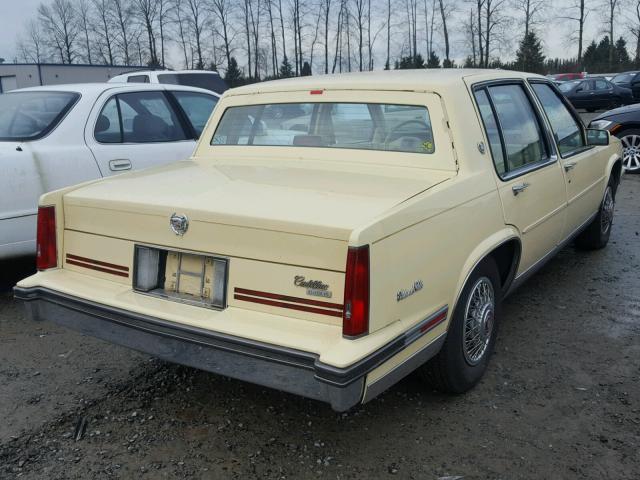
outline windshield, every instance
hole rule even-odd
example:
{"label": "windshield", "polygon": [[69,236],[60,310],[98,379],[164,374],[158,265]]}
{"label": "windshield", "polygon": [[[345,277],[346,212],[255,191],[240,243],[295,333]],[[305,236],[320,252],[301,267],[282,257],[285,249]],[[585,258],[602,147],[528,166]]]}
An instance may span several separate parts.
{"label": "windshield", "polygon": [[565,82],[558,85],[559,90],[565,93],[568,92],[581,83],[583,82],[579,81],[567,81],[569,82]]}
{"label": "windshield", "polygon": [[230,107],[225,111],[210,144],[217,145],[289,146],[302,147],[360,149],[430,154],[435,150],[430,119],[427,108],[422,106],[358,103],[287,103]]}
{"label": "windshield", "polygon": [[40,138],[53,130],[79,97],[79,94],[71,92],[54,92],[30,91],[28,92],[15,92],[0,94],[0,140],[7,141],[19,141],[34,140]]}
{"label": "windshield", "polygon": [[158,81],[162,84],[170,84],[190,86],[206,89],[221,94],[228,89],[228,88],[224,80],[217,73],[167,73],[165,74],[158,74]]}
{"label": "windshield", "polygon": [[619,74],[613,77],[612,82],[615,83],[630,83],[635,76],[636,74],[635,72],[631,72],[629,73],[625,73]]}

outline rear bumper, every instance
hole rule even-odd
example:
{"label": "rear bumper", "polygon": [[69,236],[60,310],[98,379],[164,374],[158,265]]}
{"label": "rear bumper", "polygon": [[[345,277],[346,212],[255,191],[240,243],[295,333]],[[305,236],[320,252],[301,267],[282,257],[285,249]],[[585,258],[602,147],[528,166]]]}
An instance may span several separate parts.
{"label": "rear bumper", "polygon": [[245,339],[147,316],[89,301],[42,287],[25,288],[15,287],[14,292],[16,298],[25,302],[27,314],[32,320],[49,320],[87,335],[153,355],[164,360],[185,365],[329,403],[335,411],[345,411],[361,402],[363,398],[366,374],[381,363],[378,355],[371,356],[365,360],[347,368],[339,368],[321,363],[316,354]]}

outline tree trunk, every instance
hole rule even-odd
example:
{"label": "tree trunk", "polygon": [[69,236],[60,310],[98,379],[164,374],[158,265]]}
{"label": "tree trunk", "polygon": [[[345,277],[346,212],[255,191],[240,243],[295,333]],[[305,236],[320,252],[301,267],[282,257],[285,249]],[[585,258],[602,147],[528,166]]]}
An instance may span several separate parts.
{"label": "tree trunk", "polygon": [[449,40],[446,21],[446,14],[443,2],[443,0],[439,0],[440,9],[443,27],[443,32],[445,44],[445,58],[448,66],[450,66],[450,62],[449,55],[450,51]]}

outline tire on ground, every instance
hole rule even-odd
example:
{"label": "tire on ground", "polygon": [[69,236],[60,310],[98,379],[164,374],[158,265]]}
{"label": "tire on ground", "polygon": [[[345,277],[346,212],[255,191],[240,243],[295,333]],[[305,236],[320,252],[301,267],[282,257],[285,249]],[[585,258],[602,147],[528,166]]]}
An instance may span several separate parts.
{"label": "tire on ground", "polygon": [[[501,312],[502,288],[498,269],[493,259],[487,258],[478,265],[469,277],[463,289],[452,316],[445,342],[439,353],[431,360],[420,368],[420,374],[430,385],[438,390],[449,393],[462,393],[467,391],[477,384],[485,372],[495,344]],[[479,281],[484,278],[489,280],[493,288],[494,302],[493,323],[488,343],[482,356],[473,365],[468,360],[463,349],[463,337],[465,333],[465,315],[472,291]]]}

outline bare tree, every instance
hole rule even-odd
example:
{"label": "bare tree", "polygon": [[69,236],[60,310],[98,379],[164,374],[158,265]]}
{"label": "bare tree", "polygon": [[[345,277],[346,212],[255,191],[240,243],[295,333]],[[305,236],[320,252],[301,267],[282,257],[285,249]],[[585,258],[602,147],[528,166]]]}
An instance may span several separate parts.
{"label": "bare tree", "polygon": [[53,0],[51,4],[47,5],[42,3],[38,6],[37,13],[44,31],[49,38],[51,44],[54,44],[62,63],[73,63],[76,57],[76,39],[79,33],[76,10],[70,0]]}
{"label": "bare tree", "polygon": [[353,14],[357,30],[358,50],[359,67],[359,71],[363,71],[363,55],[365,19],[365,0],[352,0],[353,2],[354,13]]}
{"label": "bare tree", "polygon": [[19,39],[17,46],[17,50],[24,61],[24,62],[41,63],[45,57],[45,40],[39,26],[38,22],[32,19],[28,22],[26,30],[27,32],[27,37]]}
{"label": "bare tree", "polygon": [[90,10],[89,3],[85,0],[78,0],[76,6],[78,17],[78,24],[82,34],[85,52],[84,59],[89,64],[93,64],[92,60],[90,40],[89,35],[90,37],[91,26]]}
{"label": "bare tree", "polygon": [[640,0],[635,0],[634,10],[634,17],[631,21],[630,29],[633,36],[634,36],[636,45],[635,48],[634,63],[637,65],[640,61]]}
{"label": "bare tree", "polygon": [[583,60],[583,56],[584,32],[586,20],[589,12],[586,8],[585,0],[572,0],[572,3],[562,10],[567,13],[567,15],[559,16],[560,20],[567,20],[575,25],[571,32],[570,37],[574,39],[577,37],[578,47],[578,57],[577,59],[579,68],[582,68]]}
{"label": "bare tree", "polygon": [[189,68],[189,56],[188,51],[189,42],[187,29],[188,25],[184,8],[185,0],[174,0],[175,2],[173,10],[173,21],[178,34],[179,42],[183,55],[185,68]]}
{"label": "bare tree", "polygon": [[103,63],[110,65],[114,65],[113,44],[112,46],[113,33],[111,29],[110,6],[108,0],[93,0],[94,10],[97,16],[97,21],[95,25],[95,32],[98,38],[97,46],[103,58]]}
{"label": "bare tree", "polygon": [[205,7],[206,0],[186,0],[188,18],[188,22],[195,41],[195,53],[197,56],[197,61],[196,68],[203,69],[205,65],[203,54],[203,34],[208,20],[207,11]]}
{"label": "bare tree", "polygon": [[513,8],[523,16],[521,22],[524,27],[524,36],[526,37],[533,26],[540,24],[542,19],[542,16],[546,8],[546,0],[513,0]]}
{"label": "bare tree", "polygon": [[313,38],[311,42],[310,51],[309,64],[313,72],[313,66],[315,47],[318,41],[319,34],[320,30],[320,25],[322,17],[322,11],[321,7],[318,11],[316,18],[314,34]]}
{"label": "bare tree", "polygon": [[160,39],[160,62],[163,67],[165,66],[165,41],[167,24],[169,20],[171,12],[172,6],[169,0],[156,0],[158,3],[158,23]]}
{"label": "bare tree", "polygon": [[261,0],[253,0],[249,2],[249,8],[252,32],[254,44],[254,78],[259,80],[259,66],[260,62],[259,41],[259,33],[261,13]]}
{"label": "bare tree", "polygon": [[506,3],[506,0],[485,0],[484,19],[485,24],[484,37],[484,67],[488,69],[490,62],[490,57],[491,49],[493,44],[491,42],[496,31],[502,24],[505,18],[504,16],[503,9]]}
{"label": "bare tree", "polygon": [[273,0],[266,0],[268,17],[269,21],[270,30],[271,52],[272,72],[274,77],[278,75],[279,68],[278,63],[279,63],[277,53],[277,43],[275,29],[273,7]]}
{"label": "bare tree", "polygon": [[449,36],[447,28],[447,20],[449,13],[444,4],[444,0],[439,0],[439,6],[441,17],[445,47],[445,56],[444,67],[451,67],[451,61],[449,57],[450,53]]}
{"label": "bare tree", "polygon": [[116,41],[119,45],[124,65],[129,65],[131,61],[130,52],[130,46],[132,34],[130,25],[131,6],[128,0],[111,0],[111,12],[115,26],[118,31],[118,35]]}
{"label": "bare tree", "polygon": [[[385,67],[388,70],[392,69],[390,64],[391,60],[391,0],[387,0],[387,20],[386,24],[387,28],[387,53]],[[426,6],[426,0],[425,1]]]}
{"label": "bare tree", "polygon": [[620,0],[606,0],[607,13],[608,33],[610,42],[609,43],[609,68],[611,69],[613,66],[614,52],[615,48],[614,25],[616,20],[616,16],[619,10],[620,6]]}
{"label": "bare tree", "polygon": [[324,29],[323,32],[324,38],[324,42],[325,74],[328,74],[329,70],[329,23],[330,19],[331,11],[332,0],[322,0],[322,9]]}
{"label": "bare tree", "polygon": [[282,0],[278,0],[278,7],[280,23],[282,40],[282,46],[284,58],[286,60],[287,58],[286,41],[284,25],[284,18],[282,4]]}
{"label": "bare tree", "polygon": [[247,45],[247,53],[248,75],[251,79],[252,71],[252,45],[252,38],[250,26],[250,8],[251,0],[244,0],[244,10],[243,8],[245,33]]}
{"label": "bare tree", "polygon": [[218,22],[221,28],[219,31],[223,41],[227,66],[228,69],[231,58],[231,26],[232,4],[231,0],[212,0],[212,6],[214,15]]}
{"label": "bare tree", "polygon": [[156,43],[155,25],[158,13],[157,2],[154,0],[133,0],[134,13],[138,18],[141,24],[146,32],[149,52],[149,63],[152,65],[159,65],[157,54]]}

